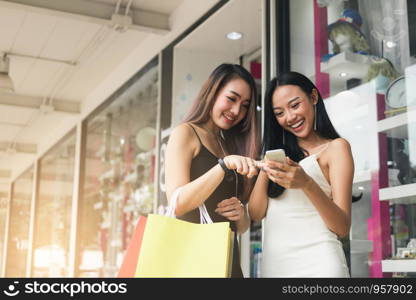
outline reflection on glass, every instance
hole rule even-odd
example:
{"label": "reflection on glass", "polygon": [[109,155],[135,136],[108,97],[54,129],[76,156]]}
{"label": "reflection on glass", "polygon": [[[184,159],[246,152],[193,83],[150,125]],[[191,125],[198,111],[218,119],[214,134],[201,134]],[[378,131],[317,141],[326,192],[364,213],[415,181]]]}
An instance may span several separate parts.
{"label": "reflection on glass", "polygon": [[39,188],[36,204],[33,255],[33,271],[32,275],[35,277],[64,277],[69,276],[68,270],[69,264],[68,260],[71,222],[71,211],[73,188],[76,136],[74,129],[60,142],[49,151],[39,162]]}
{"label": "reflection on glass", "polygon": [[[313,80],[323,95],[329,116],[339,134],[350,142],[355,165],[354,194],[364,193],[363,198],[352,206],[352,221],[351,237],[356,240],[366,240],[367,218],[379,227],[387,227],[375,229],[388,233],[390,223],[396,243],[401,243],[405,227],[396,222],[397,210],[390,220],[379,220],[376,216],[389,205],[383,205],[377,212],[378,189],[388,187],[406,185],[416,183],[416,142],[416,96],[416,42],[415,1],[400,0],[396,1],[373,0],[311,1],[293,0],[290,7],[291,13],[291,37],[291,69],[304,74]],[[360,256],[352,251],[352,276],[372,274],[376,276],[383,276],[372,261],[368,265],[367,252]],[[377,251],[385,248],[375,239],[372,250]],[[400,208],[402,215],[411,213],[410,205]],[[371,211],[368,206],[363,210],[364,200],[373,202]],[[406,192],[403,197],[415,197]],[[366,272],[364,268],[370,268],[370,273]],[[403,192],[399,188],[395,194]],[[398,226],[400,230],[395,230],[393,226]],[[364,222],[361,226],[357,222]]]}
{"label": "reflection on glass", "polygon": [[2,268],[3,259],[5,247],[4,241],[5,242],[6,227],[6,223],[8,204],[8,193],[6,192],[0,192],[0,271]]}
{"label": "reflection on glass", "polygon": [[6,277],[26,277],[26,263],[28,251],[29,228],[30,218],[30,212],[32,196],[33,178],[33,167],[32,167],[20,176],[13,184],[12,191],[10,217],[8,239],[8,245],[6,267]]}
{"label": "reflection on glass", "polygon": [[77,276],[84,277],[112,277],[116,275],[120,265],[139,216],[148,214],[153,211],[154,190],[155,144],[158,94],[157,85],[158,76],[156,63],[152,63],[140,77],[105,109],[87,121],[86,129],[87,131],[86,146],[85,177],[82,200],[80,204],[80,246],[78,250],[79,263]]}
{"label": "reflection on glass", "polygon": [[416,122],[411,124],[398,127],[393,130],[386,131],[387,139],[387,143],[388,157],[387,161],[389,182],[389,186],[398,186],[408,184],[416,183],[416,170],[415,151],[414,145],[416,142]]}
{"label": "reflection on glass", "polygon": [[[323,95],[329,115],[337,131],[350,142],[355,164],[355,193],[360,188],[366,198],[373,202],[378,200],[378,188],[398,186],[395,195],[414,200],[415,192],[403,192],[411,189],[399,189],[402,186],[416,183],[416,21],[416,1],[404,0],[393,1],[375,0],[313,1],[293,0],[290,7],[291,13],[291,36],[291,69],[302,73],[313,79]],[[379,226],[388,223],[373,216],[381,212],[362,210],[362,202],[352,204],[352,219],[364,221],[372,216]],[[397,243],[403,240],[405,226],[396,220],[399,214],[395,211],[390,224]],[[373,263],[367,264],[366,259],[359,258],[360,263],[372,269],[372,274],[382,275]],[[352,225],[352,236],[364,236],[358,231],[361,226]],[[402,206],[402,215],[411,213],[410,206]],[[375,241],[373,250],[381,249],[382,245]],[[376,229],[388,233],[389,227]],[[395,230],[393,226],[398,226],[401,230]],[[386,210],[387,205],[379,210]],[[353,266],[352,275],[356,274]]]}
{"label": "reflection on glass", "polygon": [[[377,127],[376,102],[375,85],[371,83],[367,83],[339,93],[325,99],[324,103],[331,121],[339,134],[344,138],[348,140],[351,145],[355,168],[356,178],[362,177],[371,170],[377,169],[379,162],[373,154],[378,151],[377,142]],[[363,134],[364,130],[367,133]]]}
{"label": "reflection on glass", "polygon": [[[409,200],[407,204],[398,203],[391,205],[390,209],[391,213],[392,235],[392,243],[394,250],[393,257],[400,258],[409,258],[416,259],[416,253],[413,249],[409,249],[409,253],[405,253],[403,252],[408,246],[412,239],[416,239],[416,204]],[[414,248],[413,246],[408,248]]]}

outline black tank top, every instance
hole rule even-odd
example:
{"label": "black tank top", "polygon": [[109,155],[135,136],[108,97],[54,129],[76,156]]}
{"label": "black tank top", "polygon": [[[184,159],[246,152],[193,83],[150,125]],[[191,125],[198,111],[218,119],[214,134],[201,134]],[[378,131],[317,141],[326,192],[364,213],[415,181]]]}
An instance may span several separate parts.
{"label": "black tank top", "polygon": [[[232,271],[231,277],[243,277],[240,262],[239,248],[237,239],[236,226],[235,222],[229,220],[215,212],[218,203],[226,199],[237,196],[241,201],[239,197],[241,195],[243,179],[242,175],[238,175],[238,184],[237,195],[236,194],[236,176],[226,176],[221,183],[207,199],[205,205],[210,216],[213,222],[230,222],[230,229],[235,232]],[[191,181],[196,179],[204,174],[218,163],[218,157],[217,157],[205,147],[193,126],[187,123],[194,131],[200,143],[200,151],[193,159],[191,163],[190,178]],[[179,219],[195,223],[200,223],[200,218],[199,209],[197,208],[178,218]]]}

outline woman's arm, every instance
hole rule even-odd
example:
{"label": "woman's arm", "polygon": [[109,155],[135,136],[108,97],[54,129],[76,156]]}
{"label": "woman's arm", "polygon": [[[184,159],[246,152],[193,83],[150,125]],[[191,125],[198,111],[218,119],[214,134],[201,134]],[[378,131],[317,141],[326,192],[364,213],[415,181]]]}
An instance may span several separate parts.
{"label": "woman's arm", "polygon": [[[205,201],[214,191],[223,180],[225,173],[221,166],[217,164],[202,175],[194,180],[190,182],[190,172],[192,160],[199,147],[199,141],[192,129],[187,124],[181,124],[173,130],[168,143],[165,155],[165,178],[167,193],[167,198],[170,199],[171,195],[178,187],[182,187],[181,192],[176,204],[175,216],[180,216],[202,205]],[[258,173],[254,165],[254,160],[246,157],[234,155],[229,155],[224,158],[224,162],[227,168],[235,170],[239,173],[246,176],[251,177]]]}
{"label": "woman's arm", "polygon": [[170,199],[171,195],[179,187],[183,187],[180,195],[177,201],[175,213],[176,216],[181,216],[203,204],[205,200],[209,197],[221,182],[224,176],[224,170],[217,164],[200,177],[190,182],[190,175],[191,163],[194,156],[199,147],[199,142],[191,128],[185,124],[181,124],[174,129],[170,136],[165,154],[165,178],[167,199]]}
{"label": "woman's arm", "polygon": [[[351,222],[352,187],[354,171],[354,164],[350,144],[345,139],[339,138],[334,140],[333,140],[329,146],[328,152],[329,178],[331,183],[332,197],[331,205],[326,205],[327,201],[317,201],[310,199],[314,203],[329,229],[338,234],[338,236],[343,237],[348,235],[350,230]],[[314,191],[313,185],[306,188],[305,193],[310,193],[308,190]]]}
{"label": "woman's arm", "polygon": [[242,214],[241,218],[236,221],[236,223],[237,233],[241,234],[245,232],[246,232],[250,225],[250,221],[247,210],[247,207],[243,205],[242,208]]}
{"label": "woman's arm", "polygon": [[340,237],[344,237],[349,234],[351,223],[351,215],[352,183],[354,171],[354,165],[351,152],[350,145],[345,139],[340,138],[332,141],[327,150],[329,158],[328,162],[329,166],[329,174],[333,199],[328,198],[316,182],[310,179],[302,189],[317,209],[322,218],[329,229],[334,232]]}
{"label": "woman's arm", "polygon": [[265,217],[267,209],[268,203],[268,197],[267,192],[269,179],[266,172],[261,171],[258,176],[254,187],[250,195],[248,206],[248,210],[250,218],[256,222],[260,221]]}
{"label": "woman's arm", "polygon": [[[328,161],[329,169],[329,174],[332,192],[332,200],[327,196],[313,179],[307,175],[299,165],[290,160],[288,164],[283,164],[275,162],[269,163],[275,167],[267,168],[270,179],[286,188],[301,188],[316,208],[328,228],[340,237],[348,235],[351,223],[351,209],[352,187],[352,182],[354,171],[354,166],[350,146],[348,142],[344,139],[339,138],[331,142],[327,150],[329,157]],[[281,171],[273,169],[276,167]]]}

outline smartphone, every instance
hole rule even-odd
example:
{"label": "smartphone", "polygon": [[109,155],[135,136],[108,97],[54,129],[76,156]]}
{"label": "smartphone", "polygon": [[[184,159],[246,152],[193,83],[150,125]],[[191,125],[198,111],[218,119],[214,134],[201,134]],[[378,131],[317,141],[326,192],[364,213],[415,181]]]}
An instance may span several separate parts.
{"label": "smartphone", "polygon": [[275,149],[277,150],[272,150],[266,151],[265,156],[266,159],[269,160],[273,160],[279,162],[285,162],[285,156],[286,158],[285,151],[282,149]]}

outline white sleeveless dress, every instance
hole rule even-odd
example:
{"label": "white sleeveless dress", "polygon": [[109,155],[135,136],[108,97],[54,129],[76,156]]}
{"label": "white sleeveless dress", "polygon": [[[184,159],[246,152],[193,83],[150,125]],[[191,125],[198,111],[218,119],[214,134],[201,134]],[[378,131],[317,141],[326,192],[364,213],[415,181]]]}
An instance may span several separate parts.
{"label": "white sleeveless dress", "polygon": [[[261,277],[350,277],[342,245],[336,235],[328,229],[318,212],[307,196],[299,189],[287,189],[277,198],[269,198],[268,206],[264,226],[263,249],[261,265]],[[328,197],[332,199],[331,192],[331,187],[324,176],[317,160],[318,152],[303,159],[299,163],[304,170],[321,188]]]}

